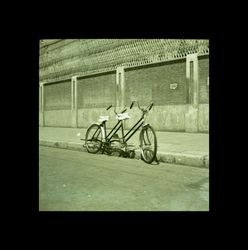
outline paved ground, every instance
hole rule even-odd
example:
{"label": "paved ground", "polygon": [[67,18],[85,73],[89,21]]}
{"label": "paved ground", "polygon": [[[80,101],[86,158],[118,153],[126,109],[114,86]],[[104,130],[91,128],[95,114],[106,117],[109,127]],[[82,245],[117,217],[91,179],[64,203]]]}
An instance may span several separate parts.
{"label": "paved ground", "polygon": [[[202,153],[209,154],[209,134],[199,133],[194,133],[172,132],[162,132],[156,131],[157,136],[158,140],[158,146],[159,150],[163,150],[173,152],[189,152]],[[69,128],[47,127],[39,127],[39,138],[43,140],[45,139],[52,140],[64,141],[75,142],[80,142],[79,138],[81,137],[85,138],[86,129],[76,128]],[[138,137],[139,133],[138,131],[130,141],[136,144],[138,143]],[[77,135],[80,133],[80,136]]]}
{"label": "paved ground", "polygon": [[40,211],[208,211],[209,207],[209,174],[208,169],[178,165],[160,163],[159,165],[150,165],[140,161],[129,159],[113,157],[105,155],[94,155],[82,152],[46,147],[40,147],[39,155],[39,187],[40,191],[39,196],[39,207]]}
{"label": "paved ground", "polygon": [[[184,164],[189,165],[205,167],[208,167],[209,157],[209,134],[196,133],[170,132],[162,132],[156,131],[158,142],[158,157],[161,162]],[[78,144],[83,142],[79,138],[85,138],[86,130],[87,129],[73,128],[41,127],[39,127],[39,135],[40,145],[44,145],[49,146],[47,145],[61,147],[57,142],[68,143],[73,147],[76,148]],[[134,137],[130,139],[130,143],[132,143],[138,147],[138,139],[139,131],[134,136]]]}

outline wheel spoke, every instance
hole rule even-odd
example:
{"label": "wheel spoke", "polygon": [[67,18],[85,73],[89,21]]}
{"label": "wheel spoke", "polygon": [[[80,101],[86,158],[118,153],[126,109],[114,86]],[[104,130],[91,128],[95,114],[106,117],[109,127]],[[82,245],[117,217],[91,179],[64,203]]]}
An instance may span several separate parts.
{"label": "wheel spoke", "polygon": [[102,141],[102,137],[101,130],[99,126],[99,125],[94,124],[87,130],[86,137],[86,147],[88,151],[88,152],[92,153],[96,153],[101,149]]}
{"label": "wheel spoke", "polygon": [[145,162],[150,163],[153,161],[156,155],[157,146],[156,143],[155,133],[150,126],[147,126],[141,133],[141,138],[140,136],[141,143],[140,141],[142,157]]}

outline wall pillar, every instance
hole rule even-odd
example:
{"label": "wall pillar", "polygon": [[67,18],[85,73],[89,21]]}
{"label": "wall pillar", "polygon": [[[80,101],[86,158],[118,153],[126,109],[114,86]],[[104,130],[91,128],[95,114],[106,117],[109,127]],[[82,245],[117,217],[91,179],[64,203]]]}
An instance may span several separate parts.
{"label": "wall pillar", "polygon": [[198,54],[197,53],[193,54],[187,55],[186,60],[186,78],[188,86],[188,103],[186,112],[185,117],[185,131],[188,132],[198,132],[198,125],[199,121],[198,117],[199,107],[199,83],[198,62]]}
{"label": "wall pillar", "polygon": [[73,76],[71,79],[71,126],[75,128],[79,127],[78,126],[78,116],[77,99],[77,76]]}
{"label": "wall pillar", "polygon": [[40,83],[39,90],[39,103],[40,101],[39,106],[40,106],[39,111],[39,126],[45,126],[44,121],[44,84],[42,83]]}
{"label": "wall pillar", "polygon": [[125,103],[125,91],[124,74],[124,67],[117,67],[116,74],[116,106],[119,107],[124,107]]}

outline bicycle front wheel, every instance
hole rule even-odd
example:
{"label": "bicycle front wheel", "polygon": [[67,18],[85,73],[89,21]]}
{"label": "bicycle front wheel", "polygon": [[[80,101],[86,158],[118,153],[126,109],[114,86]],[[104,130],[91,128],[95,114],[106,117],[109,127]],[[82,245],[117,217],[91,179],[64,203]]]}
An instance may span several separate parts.
{"label": "bicycle front wheel", "polygon": [[85,143],[87,151],[94,154],[98,152],[101,149],[102,145],[102,141],[103,137],[100,125],[96,124],[92,124],[88,129],[86,133]]}
{"label": "bicycle front wheel", "polygon": [[157,152],[157,138],[154,129],[149,125],[147,125],[143,127],[140,133],[140,143],[141,155],[141,159],[147,163],[151,163],[155,160]]}

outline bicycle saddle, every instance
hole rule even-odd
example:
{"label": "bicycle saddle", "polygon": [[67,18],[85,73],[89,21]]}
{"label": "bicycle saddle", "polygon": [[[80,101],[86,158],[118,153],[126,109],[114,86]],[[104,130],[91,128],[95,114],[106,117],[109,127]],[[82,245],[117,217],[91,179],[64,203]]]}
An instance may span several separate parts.
{"label": "bicycle saddle", "polygon": [[109,116],[100,116],[99,118],[99,122],[108,121],[109,120]]}
{"label": "bicycle saddle", "polygon": [[129,113],[119,113],[121,114],[117,114],[116,119],[121,120],[125,120],[130,118],[131,117],[127,114]]}

